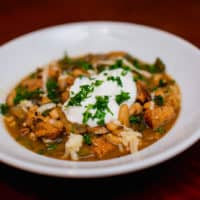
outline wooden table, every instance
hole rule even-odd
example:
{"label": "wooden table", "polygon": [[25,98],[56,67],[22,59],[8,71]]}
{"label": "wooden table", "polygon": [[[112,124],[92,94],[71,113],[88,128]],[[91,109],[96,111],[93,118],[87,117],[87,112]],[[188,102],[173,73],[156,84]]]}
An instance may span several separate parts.
{"label": "wooden table", "polygon": [[[0,199],[56,199],[59,197],[65,199],[73,198],[74,199],[80,195],[88,199],[133,199],[137,200],[144,199],[153,200],[157,199],[162,200],[200,200],[200,142],[199,142],[185,152],[173,159],[157,166],[137,173],[103,179],[81,180],[61,179],[42,176],[29,173],[14,169],[3,164],[0,164]],[[0,0],[0,45],[20,35],[43,27],[70,22],[94,20],[114,20],[125,21],[148,25],[163,29],[181,36],[200,47],[200,1],[196,0],[185,0],[180,1],[176,0],[114,0],[102,0],[98,1],[92,0],[74,0],[70,1],[64,0]]]}

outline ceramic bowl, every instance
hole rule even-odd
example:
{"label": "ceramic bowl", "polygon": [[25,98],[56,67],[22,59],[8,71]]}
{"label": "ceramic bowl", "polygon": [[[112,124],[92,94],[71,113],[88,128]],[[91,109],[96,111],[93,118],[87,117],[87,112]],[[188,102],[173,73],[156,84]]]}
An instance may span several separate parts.
{"label": "ceramic bowl", "polygon": [[156,57],[160,57],[167,66],[168,73],[172,75],[178,83],[182,92],[182,107],[180,115],[176,123],[166,136],[154,144],[135,154],[113,159],[102,161],[86,162],[64,161],[42,156],[32,152],[18,144],[9,134],[5,128],[2,119],[0,121],[0,161],[21,169],[41,174],[60,177],[69,177],[78,178],[111,176],[139,170],[155,165],[173,157],[189,147],[200,138],[200,123],[199,101],[200,97],[199,86],[200,64],[200,50],[188,42],[174,35],[152,28],[135,24],[111,22],[85,22],[83,23],[76,23],[57,26],[37,31],[23,36],[9,42],[0,47],[0,78],[1,82],[0,87],[0,101],[4,102],[8,92],[21,78],[40,66],[60,57],[67,51],[70,56],[84,54],[90,52],[95,53],[105,53],[114,50],[120,50],[125,51],[142,59],[149,62],[153,62]]}

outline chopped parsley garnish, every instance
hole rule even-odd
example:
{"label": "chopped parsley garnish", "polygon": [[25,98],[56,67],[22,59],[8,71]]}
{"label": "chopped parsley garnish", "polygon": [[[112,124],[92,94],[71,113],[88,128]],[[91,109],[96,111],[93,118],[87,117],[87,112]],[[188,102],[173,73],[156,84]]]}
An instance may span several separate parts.
{"label": "chopped parsley garnish", "polygon": [[123,70],[121,73],[122,76],[128,75],[127,74],[130,70],[131,69],[127,66],[125,66],[124,65]]}
{"label": "chopped parsley garnish", "polygon": [[79,75],[79,79],[82,79],[84,76],[83,75]]}
{"label": "chopped parsley garnish", "polygon": [[153,65],[154,67],[154,69],[153,73],[161,73],[165,71],[165,65],[161,59],[160,58],[156,58],[156,59]]}
{"label": "chopped parsley garnish", "polygon": [[121,79],[119,76],[115,77],[114,76],[111,76],[107,77],[107,80],[110,81],[110,80],[116,82],[121,88],[123,85]]}
{"label": "chopped parsley garnish", "polygon": [[155,99],[153,99],[156,105],[161,106],[164,104],[164,98],[160,95],[158,95],[153,98]]}
{"label": "chopped parsley garnish", "polygon": [[59,62],[62,67],[71,66],[73,67],[74,66],[82,68],[82,69],[88,71],[86,70],[92,69],[92,65],[88,62],[84,60],[78,59],[71,59],[66,53],[63,58],[59,60]]}
{"label": "chopped parsley garnish", "polygon": [[144,131],[148,126],[147,125],[145,121],[144,116],[145,115],[141,114],[139,115],[134,115],[129,118],[130,123],[134,126],[134,129],[140,132]]}
{"label": "chopped parsley garnish", "polygon": [[105,121],[106,112],[105,112],[102,110],[96,110],[95,115],[94,113],[93,119],[97,119],[97,124],[100,125],[104,125],[105,123],[104,119]]}
{"label": "chopped parsley garnish", "polygon": [[106,115],[106,111],[112,114],[113,116],[113,114],[109,108],[108,105],[109,101],[109,97],[107,96],[97,96],[96,98],[96,102],[93,106],[93,109],[96,109],[96,111],[94,115],[93,114],[93,119],[97,119],[97,123],[98,125],[102,125],[104,124],[104,120]]}
{"label": "chopped parsley garnish", "polygon": [[81,106],[81,102],[87,98],[88,98],[88,96],[91,92],[95,91],[94,90],[95,85],[96,87],[100,86],[103,82],[102,80],[97,80],[90,85],[86,84],[88,85],[81,85],[80,87],[80,91],[72,97],[71,98],[67,105],[68,106]]}
{"label": "chopped parsley garnish", "polygon": [[52,100],[52,102],[57,103],[59,103],[60,99],[59,94],[59,88],[57,83],[56,80],[55,80],[51,78],[49,78],[46,84],[46,86],[48,94],[48,96],[47,94],[48,98]]}
{"label": "chopped parsley garnish", "polygon": [[82,60],[77,60],[79,61],[74,61],[74,65],[78,65],[76,66],[83,68],[81,69],[88,71],[86,70],[92,69],[92,65],[86,61]]}
{"label": "chopped parsley garnish", "polygon": [[161,134],[165,133],[165,129],[162,127],[158,127],[160,128],[157,128],[153,131],[160,133]]}
{"label": "chopped parsley garnish", "polygon": [[137,69],[141,69],[142,67],[138,59],[134,58],[133,63],[133,64]]}
{"label": "chopped parsley garnish", "polygon": [[41,94],[43,94],[43,91],[41,89],[37,89],[33,91],[28,91],[28,89],[24,87],[17,87],[16,90],[16,95],[14,99],[14,104],[17,104],[21,102],[19,101],[30,99],[37,99],[41,97]]}
{"label": "chopped parsley garnish", "polygon": [[121,91],[121,93],[120,94],[115,96],[115,99],[118,105],[119,105],[125,101],[129,99],[130,99],[130,94],[127,92]]}
{"label": "chopped parsley garnish", "polygon": [[95,86],[99,86],[104,82],[101,80],[96,80],[94,84]]}
{"label": "chopped parsley garnish", "polygon": [[129,119],[131,124],[138,124],[142,122],[142,116],[140,115],[134,115],[136,116],[131,116]]}
{"label": "chopped parsley garnish", "polygon": [[161,79],[159,81],[159,85],[157,86],[162,87],[163,87],[167,85],[167,82],[165,80]]}
{"label": "chopped parsley garnish", "polygon": [[128,66],[124,65],[122,60],[118,59],[120,60],[116,60],[115,64],[109,66],[109,68],[110,70],[122,68],[123,70],[121,73],[121,75],[125,76],[126,75],[129,70],[130,72],[130,68]]}
{"label": "chopped parsley garnish", "polygon": [[140,75],[142,74],[138,74],[133,76],[135,77],[133,79],[135,82],[139,80],[143,80],[144,81],[145,80],[144,76]]}
{"label": "chopped parsley garnish", "polygon": [[81,102],[85,99],[89,97],[88,96],[92,91],[93,93],[94,87],[93,85],[81,85],[80,87],[80,91],[71,98],[67,105],[68,106],[81,106]]}
{"label": "chopped parsley garnish", "polygon": [[[95,104],[90,104],[88,105],[86,110],[83,114],[83,118],[82,122],[85,124],[87,123],[89,119],[95,119],[97,120],[97,124],[99,125],[103,125],[104,124],[104,120],[106,115],[106,112],[108,112],[112,114],[113,116],[113,114],[109,108],[108,106],[109,98],[108,96],[98,96],[97,95]],[[91,109],[96,110],[94,114],[90,113]]]}
{"label": "chopped parsley garnish", "polygon": [[47,149],[48,151],[55,150],[57,148],[57,144],[55,143],[50,143],[49,145],[48,143]]}
{"label": "chopped parsley garnish", "polygon": [[140,62],[138,59],[134,58],[134,60],[132,62],[134,66],[138,69],[143,70],[145,70],[151,73],[161,73],[165,71],[165,65],[160,58],[156,58],[155,62],[152,64],[148,64]]}
{"label": "chopped parsley garnish", "polygon": [[112,115],[112,113],[108,107],[109,100],[109,96],[96,96],[96,102],[93,106],[94,109],[107,111],[111,113]]}
{"label": "chopped parsley garnish", "polygon": [[9,107],[5,102],[5,104],[1,103],[3,104],[0,104],[0,114],[5,115],[8,113]]}
{"label": "chopped parsley garnish", "polygon": [[84,141],[87,145],[91,145],[92,144],[91,135],[86,133],[86,134],[83,135],[83,139]]}
{"label": "chopped parsley garnish", "polygon": [[44,116],[44,117],[49,115],[49,112],[52,110],[50,109],[48,110],[44,110],[46,111],[42,112],[42,116]]}
{"label": "chopped parsley garnish", "polygon": [[118,59],[120,60],[116,60],[115,64],[109,66],[110,71],[111,70],[121,68],[123,68],[123,64],[122,60]]}
{"label": "chopped parsley garnish", "polygon": [[90,113],[90,110],[94,107],[92,106],[94,105],[90,104],[86,106],[87,109],[86,110],[83,114],[83,121],[82,119],[83,124],[86,124],[91,117],[92,119],[92,113]]}

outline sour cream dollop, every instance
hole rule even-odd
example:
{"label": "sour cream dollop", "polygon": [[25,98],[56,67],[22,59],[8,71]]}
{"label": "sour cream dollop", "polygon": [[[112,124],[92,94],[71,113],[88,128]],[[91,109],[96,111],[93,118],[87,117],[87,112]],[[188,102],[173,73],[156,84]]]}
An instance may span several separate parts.
{"label": "sour cream dollop", "polygon": [[[68,100],[63,105],[62,109],[66,116],[69,121],[76,123],[83,124],[84,120],[84,113],[89,112],[90,116],[85,123],[86,124],[92,127],[99,125],[98,118],[93,117],[98,109],[92,108],[96,103],[99,96],[103,97],[107,96],[108,101],[107,104],[108,109],[105,109],[104,123],[106,124],[111,121],[115,121],[118,119],[118,115],[120,104],[124,103],[129,106],[135,101],[136,97],[136,85],[132,75],[131,71],[125,71],[120,68],[111,70],[107,69],[97,75],[94,75],[90,77],[81,77],[77,78],[73,84],[70,89],[70,96]],[[87,98],[83,99],[80,103],[80,105],[70,105],[70,101],[74,99],[72,98],[80,92],[83,85],[88,85],[93,87],[92,91],[88,93]],[[116,96],[120,97],[121,93],[126,93],[126,97],[123,102],[120,103],[116,101]],[[123,101],[123,96],[122,99]]]}

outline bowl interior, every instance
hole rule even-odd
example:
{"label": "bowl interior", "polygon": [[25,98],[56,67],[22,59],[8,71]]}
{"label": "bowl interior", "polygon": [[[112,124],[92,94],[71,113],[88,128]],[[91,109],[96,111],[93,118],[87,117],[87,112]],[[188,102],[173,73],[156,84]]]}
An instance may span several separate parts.
{"label": "bowl interior", "polygon": [[94,23],[81,23],[59,26],[35,32],[8,43],[0,48],[0,63],[1,69],[0,78],[1,82],[0,89],[0,102],[4,101],[9,90],[25,75],[32,71],[37,67],[47,63],[52,60],[61,57],[66,50],[71,56],[93,52],[101,52],[103,53],[114,50],[121,50],[126,51],[145,61],[152,62],[159,56],[167,66],[167,71],[173,76],[180,86],[182,93],[182,107],[180,115],[175,125],[168,134],[155,144],[133,155],[130,155],[119,158],[106,161],[90,162],[81,162],[62,161],[41,156],[31,152],[15,142],[5,129],[2,120],[0,122],[0,159],[5,162],[17,167],[36,172],[51,175],[69,177],[84,177],[103,176],[133,171],[155,164],[175,155],[183,150],[197,140],[200,136],[199,130],[200,126],[199,121],[200,113],[198,108],[198,104],[200,97],[198,82],[200,71],[200,54],[199,50],[190,44],[170,34],[150,28],[142,26],[120,23],[92,22]]}

